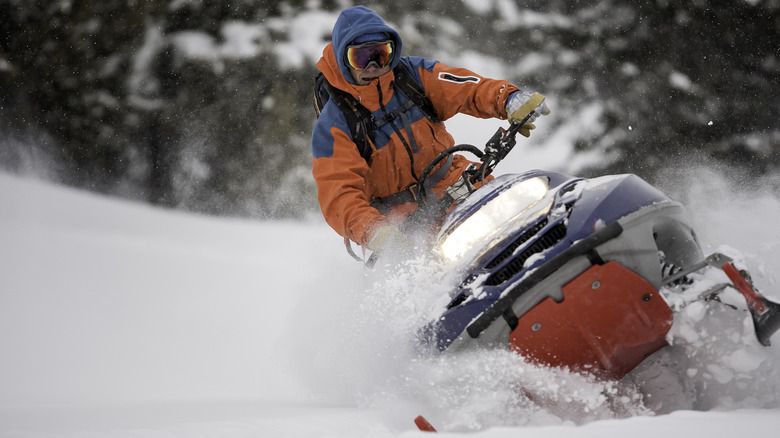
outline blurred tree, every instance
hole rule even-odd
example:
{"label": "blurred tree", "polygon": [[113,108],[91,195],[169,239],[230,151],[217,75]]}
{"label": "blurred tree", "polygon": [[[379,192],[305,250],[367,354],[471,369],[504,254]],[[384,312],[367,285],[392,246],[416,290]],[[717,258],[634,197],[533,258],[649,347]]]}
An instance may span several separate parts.
{"label": "blurred tree", "polygon": [[[669,0],[643,4],[631,11],[632,17],[623,34],[612,34],[605,43],[610,60],[600,83],[609,99],[607,136],[621,139],[618,145],[622,152],[612,169],[651,174],[660,167],[678,165],[681,157],[695,154],[747,165],[760,174],[780,164],[780,157],[776,152],[780,146],[780,90],[777,86],[780,75],[780,8],[776,2],[714,0],[690,2]],[[634,131],[626,131],[626,125],[632,126]],[[618,37],[626,43],[615,44]]]}
{"label": "blurred tree", "polygon": [[[213,44],[212,51],[225,41],[224,27],[234,22],[261,22],[269,17],[293,14],[303,1],[206,0],[181,3],[169,0],[56,2],[10,0],[0,5],[0,59],[10,67],[0,70],[0,83],[4,84],[0,117],[8,130],[51,133],[50,152],[67,163],[57,178],[67,184],[144,200],[162,205],[212,213],[263,216],[294,216],[314,206],[313,194],[289,203],[275,200],[286,172],[308,162],[308,142],[303,134],[310,126],[307,87],[281,73],[272,56],[272,37],[265,34],[262,50],[251,60],[214,53],[201,57],[187,53],[187,43],[177,44],[179,36],[207,35],[211,40],[201,38],[200,43]],[[293,183],[306,187],[304,175],[293,171],[297,178]],[[9,155],[0,155],[4,161],[15,161]]]}
{"label": "blurred tree", "polygon": [[17,1],[9,0],[0,5],[0,45],[8,61],[18,73],[10,80],[17,96],[24,96],[25,106],[5,111],[5,115],[44,129],[62,144],[64,158],[78,171],[65,176],[66,182],[78,185],[88,185],[102,191],[112,186],[116,178],[124,172],[127,165],[123,148],[126,143],[118,127],[123,121],[123,76],[129,62],[130,52],[143,28],[143,14],[123,1],[91,1],[75,2]]}

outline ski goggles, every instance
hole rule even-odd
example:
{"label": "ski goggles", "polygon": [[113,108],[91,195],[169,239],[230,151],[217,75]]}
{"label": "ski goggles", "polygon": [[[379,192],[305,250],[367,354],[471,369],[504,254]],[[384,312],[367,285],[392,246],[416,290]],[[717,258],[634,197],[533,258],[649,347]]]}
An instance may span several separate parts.
{"label": "ski goggles", "polygon": [[379,68],[386,67],[392,61],[393,55],[394,45],[392,41],[388,40],[386,41],[373,41],[347,46],[346,55],[346,62],[348,66],[356,70],[364,70],[373,63]]}

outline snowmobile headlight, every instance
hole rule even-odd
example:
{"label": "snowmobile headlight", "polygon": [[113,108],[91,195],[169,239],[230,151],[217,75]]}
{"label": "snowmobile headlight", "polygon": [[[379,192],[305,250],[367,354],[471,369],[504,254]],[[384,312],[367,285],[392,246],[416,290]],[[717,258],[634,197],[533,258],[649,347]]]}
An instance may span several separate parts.
{"label": "snowmobile headlight", "polygon": [[543,202],[548,191],[548,184],[546,180],[538,177],[534,177],[514,185],[489,201],[481,208],[464,221],[447,236],[443,240],[440,244],[440,252],[447,261],[454,261],[460,258],[473,248],[486,245],[489,239],[508,225],[517,226],[527,223],[547,213],[552,205],[553,197],[547,197],[548,202]]}

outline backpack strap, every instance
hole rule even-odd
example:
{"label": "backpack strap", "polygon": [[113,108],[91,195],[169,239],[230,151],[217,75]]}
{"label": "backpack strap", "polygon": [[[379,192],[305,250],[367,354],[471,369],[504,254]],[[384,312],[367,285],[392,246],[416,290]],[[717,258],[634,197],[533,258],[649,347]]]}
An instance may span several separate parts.
{"label": "backpack strap", "polygon": [[330,98],[329,92],[324,85],[328,83],[323,73],[319,71],[315,76],[315,83],[313,96],[314,98],[313,102],[315,111],[317,118],[319,118],[325,105]]}
{"label": "backpack strap", "polygon": [[[406,98],[407,102],[393,112],[388,114],[375,125],[379,127],[390,122],[396,117],[401,117],[403,120],[414,149],[418,148],[410,130],[410,123],[405,113],[411,106],[416,106],[420,109],[424,116],[434,123],[440,123],[433,104],[425,94],[421,86],[404,63],[400,63],[393,69],[395,77],[394,89]],[[371,200],[370,204],[384,215],[388,214],[391,208],[404,203],[416,201],[420,191],[428,192],[434,186],[443,179],[449,171],[453,160],[451,154],[447,160],[425,183],[425,187],[418,187],[415,183],[406,189],[388,196]]]}
{"label": "backpack strap", "polygon": [[400,62],[394,69],[395,81],[397,88],[407,99],[420,108],[425,117],[435,123],[440,123],[435,109],[430,99],[426,96],[422,87],[416,80],[411,72],[404,63]]}
{"label": "backpack strap", "polygon": [[[315,78],[314,106],[318,118],[326,102],[331,98],[345,116],[353,140],[357,146],[360,154],[368,163],[373,151],[372,143],[375,130],[380,126],[387,123],[387,120],[374,121],[370,111],[361,104],[351,95],[332,86],[327,80],[322,72],[318,72]],[[419,107],[424,116],[436,124],[440,122],[432,103],[405,63],[400,62],[393,70],[395,77],[395,88],[409,101],[399,110],[404,112],[412,106]],[[393,118],[399,114],[392,114]]]}
{"label": "backpack strap", "polygon": [[321,114],[322,108],[329,99],[333,101],[344,115],[353,140],[356,144],[361,157],[368,162],[373,152],[370,141],[373,141],[375,126],[371,112],[361,104],[351,95],[332,86],[327,80],[321,71],[315,77],[315,84],[314,105],[318,118]]}

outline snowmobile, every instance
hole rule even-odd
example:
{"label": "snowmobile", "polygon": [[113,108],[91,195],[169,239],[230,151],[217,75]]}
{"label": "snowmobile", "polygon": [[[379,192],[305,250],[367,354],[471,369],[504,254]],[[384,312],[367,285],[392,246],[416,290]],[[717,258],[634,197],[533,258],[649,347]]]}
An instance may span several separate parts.
{"label": "snowmobile", "polygon": [[[737,268],[733,260],[720,252],[704,257],[695,232],[687,221],[683,206],[634,174],[612,175],[586,179],[551,171],[535,170],[522,173],[498,176],[475,190],[452,210],[443,215],[433,245],[437,255],[455,267],[459,282],[439,316],[420,330],[421,343],[438,352],[452,352],[470,348],[511,348],[530,360],[541,364],[594,374],[607,379],[620,379],[664,345],[675,315],[660,290],[689,282],[691,274],[704,269],[722,269],[730,280],[730,285],[744,296],[759,342],[768,347],[771,335],[780,329],[780,306],[756,291],[746,270]],[[470,183],[485,182],[496,166],[512,149],[521,122],[498,130],[482,151],[471,145],[458,145],[440,154],[420,176],[419,188],[435,165],[457,152],[471,152],[482,161],[464,174]],[[420,218],[447,207],[428,201],[423,193],[418,197]]]}

